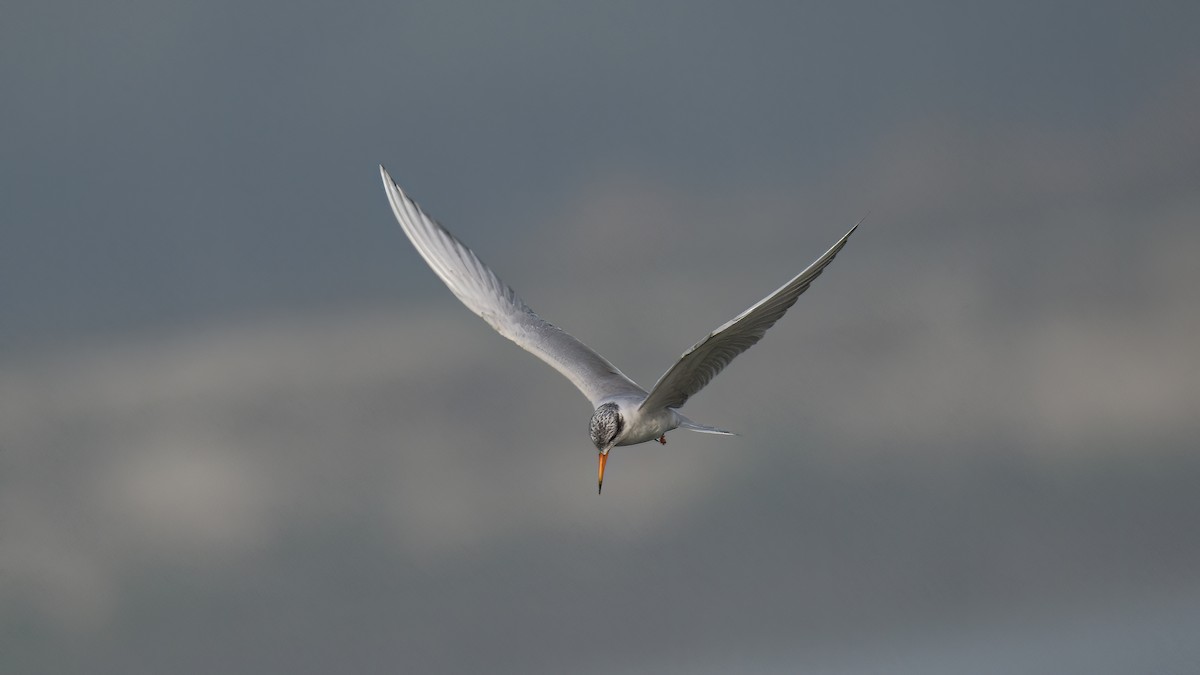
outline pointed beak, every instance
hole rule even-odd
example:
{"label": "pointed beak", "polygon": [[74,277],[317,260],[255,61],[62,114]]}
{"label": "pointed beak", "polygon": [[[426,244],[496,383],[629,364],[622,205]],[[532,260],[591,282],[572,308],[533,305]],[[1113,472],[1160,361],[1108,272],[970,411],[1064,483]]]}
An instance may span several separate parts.
{"label": "pointed beak", "polygon": [[598,456],[598,494],[601,494],[607,456],[607,453],[601,452]]}

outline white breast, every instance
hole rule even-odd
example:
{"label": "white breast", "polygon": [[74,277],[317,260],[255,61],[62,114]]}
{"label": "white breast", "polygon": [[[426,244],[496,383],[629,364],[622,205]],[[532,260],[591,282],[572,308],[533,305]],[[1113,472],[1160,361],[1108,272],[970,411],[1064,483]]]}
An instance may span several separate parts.
{"label": "white breast", "polygon": [[671,408],[662,409],[648,413],[639,409],[643,399],[631,397],[620,397],[609,399],[617,404],[625,425],[617,441],[618,446],[632,445],[657,439],[667,432],[678,427],[680,423],[679,415]]}

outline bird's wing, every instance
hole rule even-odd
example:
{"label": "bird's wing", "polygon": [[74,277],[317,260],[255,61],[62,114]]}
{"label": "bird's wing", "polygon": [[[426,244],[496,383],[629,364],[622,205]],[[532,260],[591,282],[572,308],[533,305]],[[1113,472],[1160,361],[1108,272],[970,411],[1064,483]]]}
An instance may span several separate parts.
{"label": "bird's wing", "polygon": [[645,396],[646,392],[603,357],[564,331],[540,318],[467,247],[421,210],[419,206],[404,193],[381,164],[381,176],[395,217],[419,253],[453,293],[473,312],[482,318],[498,332],[547,363],[564,375],[595,405],[605,398],[616,395],[632,395]]}
{"label": "bird's wing", "polygon": [[840,240],[802,272],[776,291],[717,329],[686,352],[658,381],[639,409],[646,411],[680,407],[694,394],[705,386],[737,356],[758,342],[769,328],[775,324],[808,288],[812,282],[834,258],[857,228],[857,223]]}

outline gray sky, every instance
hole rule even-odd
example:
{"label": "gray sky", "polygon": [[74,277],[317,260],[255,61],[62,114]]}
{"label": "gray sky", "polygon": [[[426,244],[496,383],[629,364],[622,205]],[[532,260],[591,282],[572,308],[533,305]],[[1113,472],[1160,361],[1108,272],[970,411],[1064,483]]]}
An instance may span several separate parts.
{"label": "gray sky", "polygon": [[[805,4],[727,8],[710,3],[306,4],[21,2],[0,20],[0,216],[0,670],[7,672],[729,672],[1183,672],[1200,658],[1200,562],[1197,436],[1200,218],[1200,12],[1194,3]],[[870,219],[793,311],[686,408],[692,418],[742,432],[734,440],[673,432],[667,445],[614,452],[603,497],[596,497],[586,401],[559,375],[503,340],[463,309],[424,266],[391,218],[376,172],[379,162],[539,310],[649,386],[681,351],[797,272],[870,209]]]}

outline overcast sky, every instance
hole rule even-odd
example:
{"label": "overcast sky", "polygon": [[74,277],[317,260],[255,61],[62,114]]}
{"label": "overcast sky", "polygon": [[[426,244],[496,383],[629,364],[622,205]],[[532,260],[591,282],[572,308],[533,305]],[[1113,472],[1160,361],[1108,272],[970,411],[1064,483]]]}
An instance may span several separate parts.
{"label": "overcast sky", "polygon": [[[3,672],[452,672],[1177,673],[1200,661],[1200,546],[1196,400],[1200,400],[1200,49],[1196,3],[794,3],[790,6],[702,3],[257,3],[130,0],[122,3],[18,2],[0,20],[0,664]],[[431,213],[463,239],[534,307],[648,386],[690,345],[795,274],[869,210],[867,222],[788,316],[687,406],[689,417],[741,432],[735,439],[672,432],[668,444],[617,449],[598,498],[586,402],[563,378],[471,317],[423,264],[392,219],[377,175],[380,162]]]}

